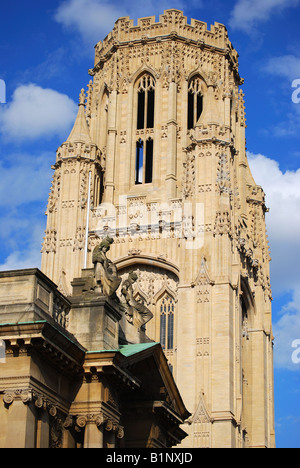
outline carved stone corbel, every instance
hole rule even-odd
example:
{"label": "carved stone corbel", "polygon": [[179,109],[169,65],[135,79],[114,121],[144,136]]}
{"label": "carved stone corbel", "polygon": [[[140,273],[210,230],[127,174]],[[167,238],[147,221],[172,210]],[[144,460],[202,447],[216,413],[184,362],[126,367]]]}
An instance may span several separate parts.
{"label": "carved stone corbel", "polygon": [[104,421],[104,417],[102,413],[101,413],[95,416],[95,422],[98,428],[99,427],[102,425],[103,425]]}
{"label": "carved stone corbel", "polygon": [[124,428],[122,426],[118,426],[116,433],[116,437],[119,439],[122,439],[124,436]]}
{"label": "carved stone corbel", "polygon": [[32,401],[32,390],[30,389],[18,389],[16,390],[8,390],[4,392],[3,398],[3,402],[8,405],[12,404],[14,400],[18,399],[22,401],[25,405],[26,404]]}
{"label": "carved stone corbel", "polygon": [[[80,430],[85,427],[87,422],[87,418],[85,416],[81,415],[76,418],[76,425],[78,426],[77,431],[79,427],[79,431]],[[75,428],[76,430],[76,427]]]}
{"label": "carved stone corbel", "polygon": [[24,404],[28,403],[32,401],[32,390],[30,389],[26,390],[22,390],[21,395],[21,399]]}
{"label": "carved stone corbel", "polygon": [[35,405],[38,409],[42,409],[44,406],[44,400],[42,396],[43,395],[37,394],[34,395],[34,401],[35,399],[34,403]]}
{"label": "carved stone corbel", "polygon": [[[92,414],[80,415],[76,417],[75,422],[75,428],[78,432],[84,428],[88,423],[95,423],[98,428],[102,426],[105,422],[103,413],[99,413],[97,414]],[[68,416],[65,421],[64,424],[64,428],[68,428],[72,427],[73,423],[73,419],[72,416]]]}
{"label": "carved stone corbel", "polygon": [[8,405],[12,404],[15,398],[15,392],[11,391],[8,391],[4,392],[3,398],[3,402],[7,405]]}
{"label": "carved stone corbel", "polygon": [[70,429],[73,425],[74,424],[73,417],[71,416],[67,416],[63,424],[64,428],[66,429]]}
{"label": "carved stone corbel", "polygon": [[109,432],[114,432],[116,436],[118,439],[122,439],[124,436],[124,427],[119,425],[116,421],[109,419],[108,418],[105,422],[105,430]]}
{"label": "carved stone corbel", "polygon": [[57,413],[57,409],[55,405],[50,405],[49,408],[49,412],[50,416],[55,417],[56,417]]}
{"label": "carved stone corbel", "polygon": [[105,426],[105,430],[109,432],[113,430],[113,421],[109,419],[107,421],[106,419]]}

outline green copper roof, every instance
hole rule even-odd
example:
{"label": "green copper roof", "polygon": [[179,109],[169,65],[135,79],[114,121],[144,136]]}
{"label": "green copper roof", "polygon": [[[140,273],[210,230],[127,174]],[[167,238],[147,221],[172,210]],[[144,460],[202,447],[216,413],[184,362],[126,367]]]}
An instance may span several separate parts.
{"label": "green copper roof", "polygon": [[151,343],[131,344],[126,345],[122,345],[117,349],[111,349],[95,350],[87,351],[87,354],[96,353],[114,352],[118,352],[122,354],[123,356],[128,357],[141,352],[157,345],[159,343],[155,342],[149,342]]}
{"label": "green copper roof", "polygon": [[126,357],[128,357],[143,351],[157,345],[159,343],[153,342],[149,342],[151,343],[132,344],[126,345],[121,345],[120,348],[119,352]]}
{"label": "green copper roof", "polygon": [[41,320],[37,321],[32,321],[16,322],[0,323],[0,327],[3,326],[10,326],[21,325],[32,324],[47,323],[47,321],[45,320]]}

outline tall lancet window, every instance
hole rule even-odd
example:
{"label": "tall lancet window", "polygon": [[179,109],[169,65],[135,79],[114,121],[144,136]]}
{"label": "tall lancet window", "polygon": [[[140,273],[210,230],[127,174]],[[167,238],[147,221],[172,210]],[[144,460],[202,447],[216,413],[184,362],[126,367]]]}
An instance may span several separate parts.
{"label": "tall lancet window", "polygon": [[152,183],[153,173],[153,140],[152,136],[154,127],[155,86],[155,82],[152,76],[148,74],[144,74],[138,82],[137,91],[137,128],[136,155],[135,178],[135,184]]}
{"label": "tall lancet window", "polygon": [[203,98],[202,85],[202,81],[199,77],[195,77],[189,82],[188,93],[188,129],[194,128],[202,113],[203,109]]}
{"label": "tall lancet window", "polygon": [[160,309],[160,341],[161,345],[164,350],[172,350],[174,346],[174,323],[175,305],[175,301],[170,295],[166,294],[161,300]]}

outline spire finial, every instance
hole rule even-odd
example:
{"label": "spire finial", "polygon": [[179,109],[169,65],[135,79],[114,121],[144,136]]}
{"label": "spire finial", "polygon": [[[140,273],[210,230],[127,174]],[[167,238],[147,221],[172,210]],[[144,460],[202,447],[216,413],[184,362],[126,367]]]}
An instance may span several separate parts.
{"label": "spire finial", "polygon": [[86,97],[84,89],[81,90],[79,97],[78,113],[72,130],[69,136],[67,141],[72,142],[78,142],[91,143],[90,133],[85,114],[85,105]]}
{"label": "spire finial", "polygon": [[86,96],[85,93],[84,89],[82,87],[81,92],[79,96],[79,105],[85,105]]}

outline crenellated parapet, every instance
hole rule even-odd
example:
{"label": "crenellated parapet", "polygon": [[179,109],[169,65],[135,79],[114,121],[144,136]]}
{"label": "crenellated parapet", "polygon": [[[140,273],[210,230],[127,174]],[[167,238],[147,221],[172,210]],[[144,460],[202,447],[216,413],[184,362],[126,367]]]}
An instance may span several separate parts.
{"label": "crenellated parapet", "polygon": [[191,41],[199,42],[199,46],[208,45],[222,49],[231,48],[231,43],[228,38],[227,30],[225,26],[216,22],[209,31],[206,23],[195,19],[191,19],[191,24],[188,24],[186,15],[185,17],[182,11],[174,9],[169,9],[159,16],[159,20],[157,23],[155,16],[152,16],[138,19],[137,25],[134,25],[134,21],[128,17],[119,18],[116,22],[114,28],[103,41],[98,43],[96,47],[100,56],[107,53],[110,49],[119,44],[128,41],[136,41],[141,40],[146,41],[147,39],[158,38],[163,39],[167,36],[171,35],[175,37],[185,38]]}
{"label": "crenellated parapet", "polygon": [[[238,70],[238,54],[229,39],[226,27],[221,24],[216,22],[209,31],[206,23],[193,19],[189,25],[186,18],[181,10],[170,9],[161,14],[157,23],[154,16],[152,16],[138,19],[137,25],[134,25],[134,21],[128,17],[124,17],[117,20],[113,29],[106,37],[103,41],[99,41],[95,47],[95,59],[94,68],[88,72],[93,76],[114,56],[116,51],[119,50],[122,57],[124,48],[130,46],[132,57],[143,57],[144,53],[148,51],[148,54],[159,55],[163,58],[165,54],[161,48],[167,42],[178,44],[178,48],[184,47],[187,56],[195,56],[200,55],[204,57],[215,53],[227,59],[230,64],[238,82],[242,84],[243,80],[239,77]],[[119,63],[115,63],[114,68],[119,67]],[[171,48],[175,52],[174,44]]]}

